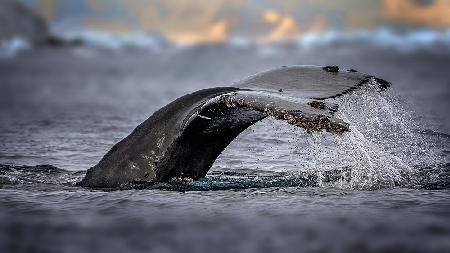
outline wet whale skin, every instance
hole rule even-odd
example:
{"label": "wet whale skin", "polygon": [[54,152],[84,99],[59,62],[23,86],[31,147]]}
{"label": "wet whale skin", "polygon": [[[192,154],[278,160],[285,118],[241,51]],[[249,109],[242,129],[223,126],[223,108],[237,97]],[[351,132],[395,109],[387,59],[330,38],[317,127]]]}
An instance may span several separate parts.
{"label": "wet whale skin", "polygon": [[339,134],[350,130],[348,124],[333,116],[339,107],[331,101],[336,98],[366,85],[374,85],[381,90],[386,89],[391,83],[381,79],[354,71],[341,71],[335,66],[318,67],[314,66],[293,66],[275,69],[260,73],[242,80],[229,87],[220,87],[201,90],[181,97],[157,111],[145,121],[134,129],[131,134],[113,146],[97,165],[89,169],[79,185],[90,188],[123,188],[168,181],[173,178],[187,178],[198,179],[204,177],[218,156],[240,133],[253,124],[267,117],[284,120],[293,125],[303,128],[308,132],[323,131]]}

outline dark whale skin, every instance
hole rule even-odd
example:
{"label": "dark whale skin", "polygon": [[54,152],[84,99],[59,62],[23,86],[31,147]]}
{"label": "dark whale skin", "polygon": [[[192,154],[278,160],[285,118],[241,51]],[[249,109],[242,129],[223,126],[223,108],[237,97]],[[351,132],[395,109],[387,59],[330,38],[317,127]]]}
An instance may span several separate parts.
{"label": "dark whale skin", "polygon": [[85,178],[81,181],[81,185],[86,187],[101,188],[113,188],[125,185],[129,183],[141,183],[159,181],[160,176],[156,173],[158,169],[158,162],[162,161],[171,146],[176,139],[181,137],[186,120],[206,101],[215,96],[236,90],[236,88],[229,87],[227,88],[217,88],[202,90],[184,96],[177,99],[154,113],[151,117],[135,128],[131,134],[113,146],[109,152],[104,156],[98,164],[88,170]]}
{"label": "dark whale skin", "polygon": [[173,178],[187,178],[198,179],[204,177],[218,156],[240,133],[253,124],[267,117],[285,120],[290,124],[303,128],[308,132],[321,131],[323,130],[338,134],[349,131],[349,125],[341,120],[332,116],[339,109],[330,100],[366,85],[372,85],[381,90],[389,87],[390,83],[378,78],[353,71],[341,71],[335,66],[320,67],[310,66],[294,66],[275,69],[252,76],[237,83],[231,87],[222,87],[200,90],[177,99],[159,110],[134,129],[131,134],[113,146],[97,165],[89,169],[79,185],[90,188],[118,189],[169,181]]}

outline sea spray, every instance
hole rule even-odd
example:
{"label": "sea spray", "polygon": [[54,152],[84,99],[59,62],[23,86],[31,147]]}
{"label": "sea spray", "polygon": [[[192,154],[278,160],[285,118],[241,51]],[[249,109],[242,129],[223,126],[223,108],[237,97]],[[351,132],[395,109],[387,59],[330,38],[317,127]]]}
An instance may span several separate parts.
{"label": "sea spray", "polygon": [[442,163],[435,146],[430,138],[420,133],[420,127],[414,119],[414,112],[405,109],[406,105],[402,104],[392,91],[381,93],[376,92],[370,86],[351,95],[342,97],[338,101],[340,108],[336,116],[350,123],[351,131],[341,136],[332,136],[336,150],[334,158],[338,167],[347,167],[351,169],[351,178],[348,185],[340,185],[354,189],[373,189],[397,186],[413,186],[417,184],[417,169],[426,166],[434,166]]}
{"label": "sea spray", "polygon": [[[300,128],[269,118],[257,123],[239,136],[218,158],[209,176],[217,179],[218,171],[244,171],[250,176],[254,174],[282,176],[276,173],[283,173],[284,177],[299,177],[312,176],[317,182],[308,184],[313,186],[336,187],[346,189],[362,189],[366,190],[400,186],[411,187],[422,187],[423,180],[420,174],[422,168],[434,168],[444,163],[438,152],[438,146],[430,135],[423,135],[424,125],[418,123],[414,114],[391,90],[379,94],[374,88],[368,87],[350,94],[346,95],[335,100],[340,106],[336,116],[350,124],[350,132],[339,135],[323,132],[310,134]],[[431,173],[437,172],[431,169]]]}

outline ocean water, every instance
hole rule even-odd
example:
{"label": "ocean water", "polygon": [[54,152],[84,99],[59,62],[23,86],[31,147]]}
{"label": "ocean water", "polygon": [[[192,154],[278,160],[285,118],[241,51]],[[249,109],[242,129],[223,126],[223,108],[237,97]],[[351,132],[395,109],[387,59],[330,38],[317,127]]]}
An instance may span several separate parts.
{"label": "ocean water", "polygon": [[[287,45],[263,46],[221,44],[159,49],[149,48],[107,48],[95,46],[68,48],[37,48],[19,52],[13,57],[0,59],[0,252],[9,252],[337,252],[445,252],[450,250],[450,122],[448,115],[450,92],[450,73],[446,70],[450,57],[450,49],[435,45],[407,51],[389,47],[333,44],[308,49]],[[382,93],[367,88],[337,99],[340,108],[337,116],[351,124],[351,132],[338,136],[327,133],[308,134],[304,130],[273,119],[265,119],[246,130],[220,155],[206,177],[198,181],[175,179],[171,182],[147,188],[122,191],[102,191],[85,189],[75,186],[88,168],[96,164],[109,149],[158,109],[181,95],[204,88],[228,85],[249,75],[275,67],[300,64],[317,65],[339,65],[343,70],[352,68],[392,81],[392,89]]]}

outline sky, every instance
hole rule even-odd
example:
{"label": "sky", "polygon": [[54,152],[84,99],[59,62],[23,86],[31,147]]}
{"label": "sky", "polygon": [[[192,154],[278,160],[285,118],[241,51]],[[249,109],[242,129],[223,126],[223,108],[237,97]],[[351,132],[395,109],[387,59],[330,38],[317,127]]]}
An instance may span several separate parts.
{"label": "sky", "polygon": [[113,33],[145,32],[160,34],[171,41],[185,43],[208,42],[219,42],[232,37],[249,37],[256,38],[262,41],[279,41],[310,32],[322,32],[331,30],[346,31],[376,29],[380,27],[387,27],[397,30],[425,29],[440,30],[447,30],[450,26],[450,0],[332,0],[285,0],[281,1],[271,0],[75,0],[22,0],[47,19],[55,31],[99,31]]}

